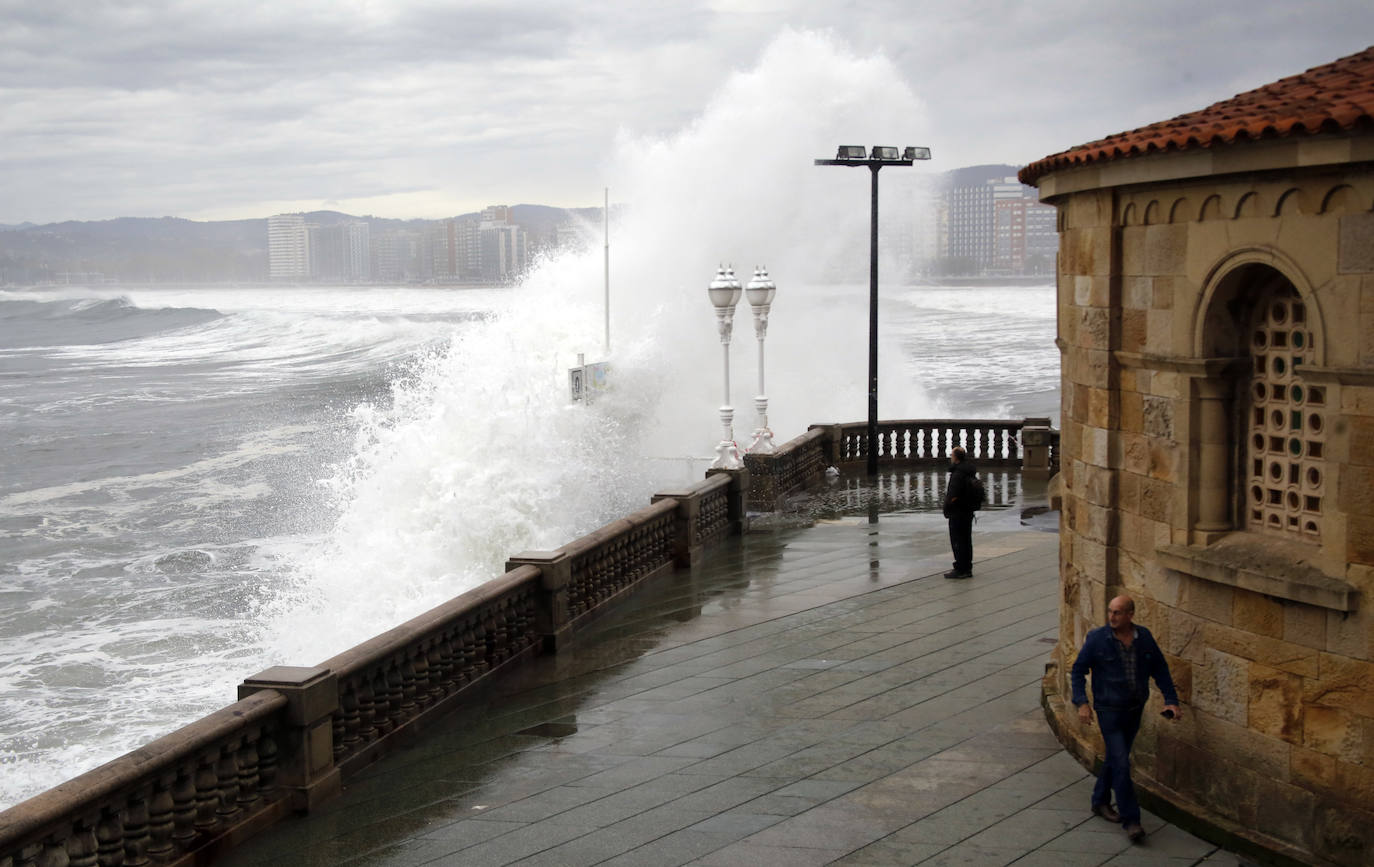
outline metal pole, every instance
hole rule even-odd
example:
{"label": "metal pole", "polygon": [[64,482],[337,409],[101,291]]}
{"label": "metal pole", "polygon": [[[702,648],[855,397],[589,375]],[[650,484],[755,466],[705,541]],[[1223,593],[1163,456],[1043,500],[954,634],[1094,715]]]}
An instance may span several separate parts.
{"label": "metal pole", "polygon": [[603,211],[604,263],[605,286],[604,293],[605,335],[605,353],[609,354],[611,346],[610,329],[610,285],[609,262],[609,193],[608,188],[604,188],[605,200]]}
{"label": "metal pole", "polygon": [[870,251],[870,300],[869,323],[869,388],[866,472],[869,477],[876,477],[878,470],[878,264],[879,176],[880,165],[870,165],[871,175],[871,228]]}

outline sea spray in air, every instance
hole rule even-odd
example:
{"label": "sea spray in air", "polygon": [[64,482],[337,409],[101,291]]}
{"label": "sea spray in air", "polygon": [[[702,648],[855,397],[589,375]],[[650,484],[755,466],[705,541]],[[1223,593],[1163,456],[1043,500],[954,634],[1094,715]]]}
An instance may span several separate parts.
{"label": "sea spray in air", "polygon": [[[269,608],[268,643],[293,664],[313,663],[499,574],[504,559],[524,549],[556,547],[644,504],[669,470],[651,458],[709,455],[717,436],[721,351],[705,289],[720,259],[734,260],[747,281],[750,262],[767,263],[780,285],[769,341],[774,425],[784,441],[813,421],[862,417],[864,370],[862,302],[834,305],[808,287],[842,250],[865,249],[867,178],[825,176],[810,161],[843,137],[904,134],[919,122],[920,106],[885,59],[855,59],[823,35],[788,32],[771,44],[754,70],[734,74],[697,119],[675,136],[656,140],[622,132],[609,170],[615,201],[625,203],[612,226],[612,392],[589,406],[569,405],[566,372],[581,351],[597,360],[602,342],[602,259],[599,248],[543,260],[484,321],[464,324],[445,347],[426,356],[393,384],[390,403],[359,406],[356,450],[328,481],[339,517],[327,541],[296,566],[291,584]],[[754,338],[747,303],[735,315],[737,439],[745,439],[753,424]],[[889,406],[912,413],[924,396],[895,379]]]}

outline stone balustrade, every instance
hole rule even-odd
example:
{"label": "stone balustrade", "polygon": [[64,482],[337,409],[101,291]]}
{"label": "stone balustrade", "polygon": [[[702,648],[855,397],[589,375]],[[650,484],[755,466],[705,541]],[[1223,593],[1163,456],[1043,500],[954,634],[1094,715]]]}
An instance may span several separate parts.
{"label": "stone balustrade", "polygon": [[0,813],[0,867],[200,864],[293,812],[307,812],[339,790],[347,777],[409,740],[497,672],[539,652],[557,652],[583,623],[656,576],[697,561],[713,544],[745,531],[748,471],[711,471],[704,481],[684,489],[656,494],[649,506],[551,552],[526,552],[510,559],[505,574],[313,667],[277,666],[257,674],[239,686],[239,700],[167,736]]}
{"label": "stone balustrade", "polygon": [[[988,420],[948,419],[881,421],[878,426],[879,466],[894,467],[944,465],[955,446],[962,446],[980,467],[1020,467],[1027,476],[1047,477],[1057,471],[1059,431],[1050,429],[1048,418],[1029,418],[1022,420]],[[866,421],[844,424],[814,425],[804,434],[785,443],[772,454],[748,454],[744,458],[750,477],[749,507],[757,511],[777,511],[786,498],[820,482],[827,467],[866,462],[868,451],[868,427]]]}

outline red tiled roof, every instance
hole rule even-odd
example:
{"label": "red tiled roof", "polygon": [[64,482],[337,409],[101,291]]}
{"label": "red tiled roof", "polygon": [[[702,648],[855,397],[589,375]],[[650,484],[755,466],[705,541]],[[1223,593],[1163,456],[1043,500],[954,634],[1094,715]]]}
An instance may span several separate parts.
{"label": "red tiled roof", "polygon": [[1058,170],[1153,153],[1228,145],[1241,141],[1301,134],[1306,135],[1374,125],[1374,46],[1360,52],[1214,104],[1205,109],[1118,134],[1045,157],[1024,167],[1018,175],[1023,184],[1035,185],[1042,176]]}

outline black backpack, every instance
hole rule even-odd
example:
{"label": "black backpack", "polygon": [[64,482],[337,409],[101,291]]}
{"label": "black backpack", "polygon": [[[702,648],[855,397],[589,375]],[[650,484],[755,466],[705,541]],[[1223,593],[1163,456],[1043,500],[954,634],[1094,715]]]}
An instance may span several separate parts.
{"label": "black backpack", "polygon": [[981,480],[977,475],[973,475],[968,481],[968,496],[971,502],[971,511],[978,511],[983,509],[986,503],[986,493],[985,488]]}

